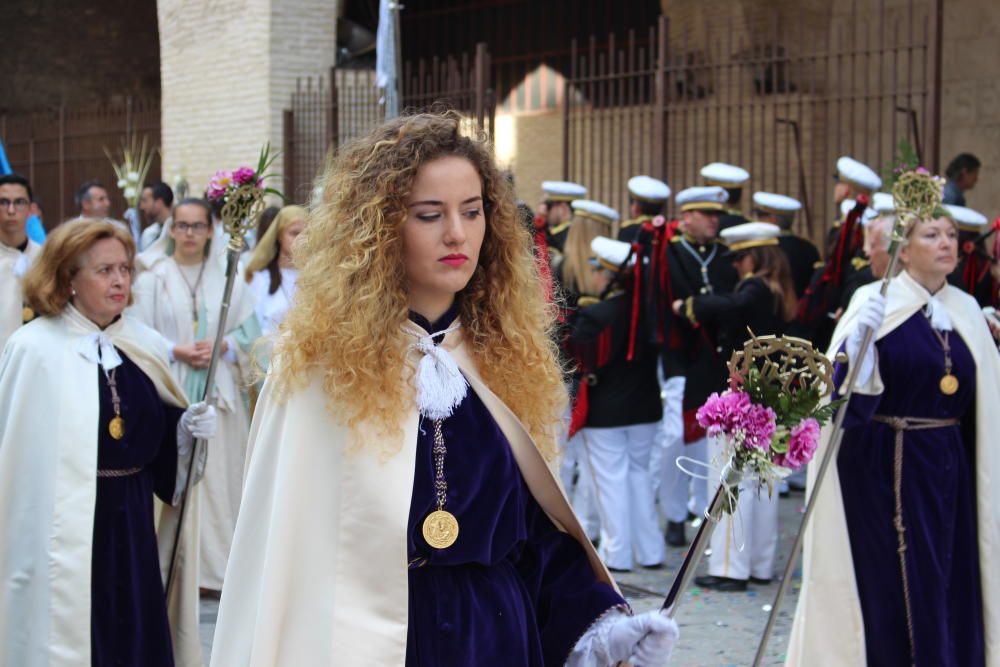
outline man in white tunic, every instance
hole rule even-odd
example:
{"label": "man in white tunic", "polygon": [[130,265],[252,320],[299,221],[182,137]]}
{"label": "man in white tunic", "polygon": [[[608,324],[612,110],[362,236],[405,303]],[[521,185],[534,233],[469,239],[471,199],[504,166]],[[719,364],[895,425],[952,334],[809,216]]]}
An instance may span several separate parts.
{"label": "man in white tunic", "polygon": [[29,239],[26,232],[26,223],[30,210],[32,191],[28,180],[14,173],[0,176],[0,277],[0,350],[7,340],[20,326],[34,318],[34,313],[23,302],[21,280],[33,260],[41,250],[41,246]]}
{"label": "man in white tunic", "polygon": [[[225,284],[225,272],[218,253],[209,246],[209,239],[213,245],[210,210],[202,200],[186,199],[175,205],[172,220],[163,236],[147,251],[140,254],[138,264],[146,270],[138,276],[134,289],[135,303],[132,314],[167,338],[172,372],[188,396],[200,401],[205,391],[206,373],[218,324],[219,309]],[[254,299],[242,280],[236,280],[231,298],[220,362],[216,371],[214,390],[218,415],[218,430],[208,447],[210,451],[201,492],[201,549],[200,566],[201,588],[214,591],[221,589],[240,503],[249,421],[248,403],[244,389],[249,384],[252,370],[249,352],[260,331],[254,312]]]}

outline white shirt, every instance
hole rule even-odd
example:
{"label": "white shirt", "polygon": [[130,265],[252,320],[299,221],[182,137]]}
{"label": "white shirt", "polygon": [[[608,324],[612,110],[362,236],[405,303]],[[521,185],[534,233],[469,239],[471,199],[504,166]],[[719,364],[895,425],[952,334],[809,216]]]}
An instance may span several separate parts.
{"label": "white shirt", "polygon": [[255,273],[250,284],[250,290],[256,297],[256,313],[263,334],[267,336],[276,332],[292,302],[294,296],[299,270],[292,268],[284,268],[280,269],[282,279],[279,287],[273,294],[269,294],[270,284],[270,273],[265,269]]}

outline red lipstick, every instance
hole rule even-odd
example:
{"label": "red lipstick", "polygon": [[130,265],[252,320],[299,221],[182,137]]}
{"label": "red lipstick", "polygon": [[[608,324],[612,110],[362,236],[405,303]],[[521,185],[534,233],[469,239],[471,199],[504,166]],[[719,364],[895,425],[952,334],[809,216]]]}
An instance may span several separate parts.
{"label": "red lipstick", "polygon": [[462,265],[468,261],[468,257],[463,254],[457,253],[459,254],[450,254],[439,259],[439,262],[447,264],[450,266],[457,267]]}

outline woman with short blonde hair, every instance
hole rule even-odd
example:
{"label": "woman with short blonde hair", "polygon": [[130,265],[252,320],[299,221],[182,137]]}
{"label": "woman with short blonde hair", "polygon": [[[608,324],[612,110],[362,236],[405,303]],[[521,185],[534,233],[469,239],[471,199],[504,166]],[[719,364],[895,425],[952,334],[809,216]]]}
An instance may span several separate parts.
{"label": "woman with short blonde hair", "polygon": [[[159,334],[122,313],[130,301],[136,247],[129,232],[106,220],[78,219],[56,228],[24,280],[26,300],[40,316],[11,336],[0,361],[0,538],[5,546],[0,555],[0,664],[25,665],[62,661],[68,664],[197,665],[202,660],[197,640],[196,583],[191,568],[180,569],[168,619],[158,551],[171,552],[177,516],[170,506],[179,502],[197,439],[213,435],[215,411],[202,402],[187,408],[183,393],[170,375],[164,343]],[[154,523],[154,494],[167,504],[160,513],[161,546]],[[186,532],[180,553],[189,559],[194,556],[193,534]],[[200,477],[206,450],[200,447],[192,485]]]}

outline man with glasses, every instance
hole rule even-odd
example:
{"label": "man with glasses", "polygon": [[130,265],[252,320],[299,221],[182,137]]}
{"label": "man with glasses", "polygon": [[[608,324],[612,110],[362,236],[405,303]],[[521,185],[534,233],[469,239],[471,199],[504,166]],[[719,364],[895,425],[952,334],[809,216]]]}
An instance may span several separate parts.
{"label": "man with glasses", "polygon": [[41,252],[41,246],[29,239],[26,232],[26,222],[29,215],[32,193],[29,181],[22,176],[14,173],[0,176],[0,347],[6,344],[7,338],[22,325],[34,318],[35,314],[23,301],[21,281],[32,261]]}

